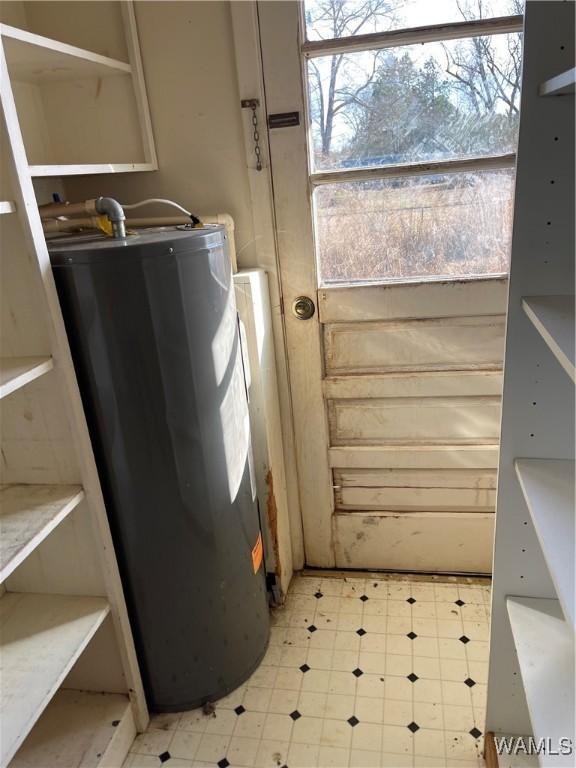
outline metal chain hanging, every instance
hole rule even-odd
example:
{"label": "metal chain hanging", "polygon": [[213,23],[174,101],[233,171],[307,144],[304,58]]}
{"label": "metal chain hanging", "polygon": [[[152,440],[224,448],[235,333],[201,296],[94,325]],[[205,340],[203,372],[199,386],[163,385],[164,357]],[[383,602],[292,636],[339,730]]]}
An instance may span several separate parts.
{"label": "metal chain hanging", "polygon": [[259,99],[248,99],[240,101],[242,108],[248,108],[252,110],[253,142],[254,140],[254,151],[256,158],[256,170],[261,172],[263,167],[261,157],[260,137],[258,127],[257,107],[259,106]]}

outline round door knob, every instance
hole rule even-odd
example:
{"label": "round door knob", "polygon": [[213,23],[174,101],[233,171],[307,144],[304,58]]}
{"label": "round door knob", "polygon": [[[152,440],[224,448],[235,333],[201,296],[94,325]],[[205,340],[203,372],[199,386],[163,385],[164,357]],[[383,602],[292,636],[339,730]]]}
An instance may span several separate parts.
{"label": "round door knob", "polygon": [[311,298],[304,296],[299,296],[294,301],[292,307],[294,315],[299,319],[304,320],[310,319],[315,314],[315,305]]}

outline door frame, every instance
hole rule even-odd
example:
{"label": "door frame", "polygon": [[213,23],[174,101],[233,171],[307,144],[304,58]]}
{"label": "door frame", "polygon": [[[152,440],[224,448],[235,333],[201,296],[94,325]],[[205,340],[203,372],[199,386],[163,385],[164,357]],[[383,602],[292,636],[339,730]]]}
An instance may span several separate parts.
{"label": "door frame", "polygon": [[[282,440],[286,478],[286,499],[289,513],[293,566],[294,570],[301,570],[306,563],[300,497],[290,373],[287,351],[283,290],[277,240],[270,157],[266,124],[267,109],[260,50],[260,37],[257,1],[252,0],[245,2],[229,2],[238,86],[238,107],[241,112],[243,137],[254,233],[254,242],[247,244],[243,260],[265,270],[268,274],[276,371],[282,431]],[[255,113],[259,127],[262,170],[257,170],[251,109],[241,109],[241,100],[257,99],[259,103]]]}
{"label": "door frame", "polygon": [[[317,301],[317,282],[315,265],[307,141],[308,112],[303,86],[302,63],[300,54],[301,22],[299,3],[292,0],[281,0],[277,2],[257,4],[260,40],[266,98],[266,115],[298,111],[300,115],[300,124],[292,127],[268,129],[267,136],[271,155],[272,191],[275,213],[280,272],[284,301],[284,320],[293,410],[295,442],[306,565],[332,569],[335,565],[333,526],[334,500],[331,469],[328,457],[329,431],[322,385],[323,374],[321,329]],[[313,317],[307,320],[298,319],[292,312],[292,304],[298,296],[307,296],[313,299],[316,309]]]}

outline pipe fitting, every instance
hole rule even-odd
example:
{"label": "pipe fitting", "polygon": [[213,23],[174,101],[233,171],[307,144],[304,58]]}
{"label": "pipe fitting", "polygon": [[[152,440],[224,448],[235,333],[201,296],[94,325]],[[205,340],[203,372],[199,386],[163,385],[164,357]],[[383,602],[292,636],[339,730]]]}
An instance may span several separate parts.
{"label": "pipe fitting", "polygon": [[44,220],[60,217],[64,217],[68,218],[76,216],[92,216],[96,214],[96,200],[92,199],[77,203],[62,202],[45,204],[39,207],[40,217]]}
{"label": "pipe fitting", "polygon": [[98,197],[95,202],[96,212],[102,215],[106,215],[111,223],[114,238],[120,239],[126,237],[126,230],[125,223],[126,217],[123,208],[115,199],[107,197]]}

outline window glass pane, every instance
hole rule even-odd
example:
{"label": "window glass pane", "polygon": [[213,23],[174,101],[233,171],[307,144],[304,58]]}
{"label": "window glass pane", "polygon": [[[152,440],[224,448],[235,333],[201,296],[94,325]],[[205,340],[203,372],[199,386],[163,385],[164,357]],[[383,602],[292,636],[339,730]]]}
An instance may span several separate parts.
{"label": "window glass pane", "polygon": [[396,0],[305,0],[304,7],[307,39],[314,40],[347,37],[354,35],[388,31],[397,29],[457,22],[502,16],[523,14],[523,0],[404,0],[400,2]]}
{"label": "window glass pane", "polygon": [[450,159],[515,152],[519,116],[521,58],[521,36],[516,33],[430,43],[309,59],[308,66],[313,166],[315,170]]}
{"label": "window glass pane", "polygon": [[511,170],[487,171],[390,178],[383,180],[321,185],[314,194],[317,258],[320,285],[369,281],[400,281],[404,280],[473,277],[505,273],[508,269],[512,218],[514,175]]}

